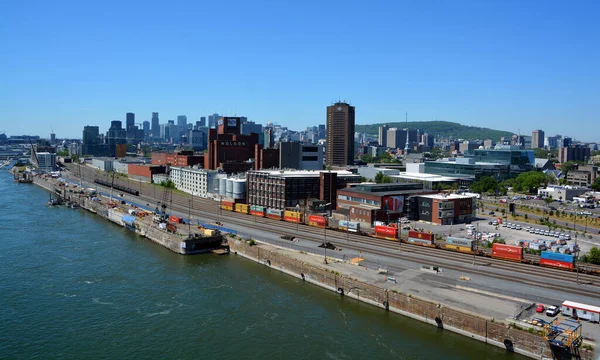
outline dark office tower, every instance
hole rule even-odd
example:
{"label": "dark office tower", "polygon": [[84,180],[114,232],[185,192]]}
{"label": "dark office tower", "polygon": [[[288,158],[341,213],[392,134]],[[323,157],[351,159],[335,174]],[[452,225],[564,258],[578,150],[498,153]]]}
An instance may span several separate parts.
{"label": "dark office tower", "polygon": [[380,147],[387,147],[387,133],[388,127],[387,125],[383,125],[379,127],[378,141]]}
{"label": "dark office tower", "polygon": [[98,126],[84,126],[83,132],[82,143],[82,153],[90,155],[96,155],[96,149],[97,145],[100,145],[100,135]]}
{"label": "dark office tower", "polygon": [[144,121],[143,123],[143,127],[144,137],[147,137],[149,135],[150,129],[150,122],[148,121]]}
{"label": "dark office tower", "polygon": [[157,112],[153,112],[152,115],[151,124],[151,128],[152,138],[156,139],[160,138],[160,132],[159,117],[159,113]]}
{"label": "dark office tower", "polygon": [[536,148],[544,148],[544,131],[540,130],[534,130],[532,133],[532,137],[531,148],[535,149]]}
{"label": "dark office tower", "polygon": [[127,134],[126,129],[122,129],[122,122],[117,120],[111,122],[111,126],[108,131],[107,135],[107,139],[109,156],[116,156],[116,145],[121,144],[126,144],[126,138]]}
{"label": "dark office tower", "polygon": [[355,122],[355,107],[343,102],[339,102],[327,107],[326,128],[326,165],[337,166],[352,165],[354,162],[354,144]]}
{"label": "dark office tower", "polygon": [[135,127],[135,114],[133,113],[126,113],[126,125],[125,130],[126,128],[126,134],[127,142],[132,142],[135,138],[136,134]]}
{"label": "dark office tower", "polygon": [[200,117],[200,124],[197,126],[202,127],[206,127],[206,117]]}

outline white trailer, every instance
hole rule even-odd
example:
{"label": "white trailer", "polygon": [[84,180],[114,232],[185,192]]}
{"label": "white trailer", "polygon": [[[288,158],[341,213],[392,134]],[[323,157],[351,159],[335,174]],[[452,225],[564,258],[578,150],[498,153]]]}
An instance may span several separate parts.
{"label": "white trailer", "polygon": [[569,301],[564,301],[561,308],[561,313],[566,316],[573,317],[585,320],[592,322],[600,322],[600,307],[583,304]]}

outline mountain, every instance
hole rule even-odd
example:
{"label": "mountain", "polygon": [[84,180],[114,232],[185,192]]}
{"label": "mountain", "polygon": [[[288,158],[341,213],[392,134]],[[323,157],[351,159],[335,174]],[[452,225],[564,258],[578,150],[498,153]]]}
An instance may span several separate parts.
{"label": "mountain", "polygon": [[355,131],[361,133],[365,133],[374,135],[378,135],[378,128],[386,124],[390,127],[419,129],[421,133],[426,133],[431,134],[437,137],[446,137],[454,139],[479,140],[491,139],[495,141],[499,141],[501,137],[510,137],[514,134],[512,132],[472,126],[467,126],[452,122],[442,121],[416,121],[411,122],[402,122],[382,123],[363,125],[355,124]]}

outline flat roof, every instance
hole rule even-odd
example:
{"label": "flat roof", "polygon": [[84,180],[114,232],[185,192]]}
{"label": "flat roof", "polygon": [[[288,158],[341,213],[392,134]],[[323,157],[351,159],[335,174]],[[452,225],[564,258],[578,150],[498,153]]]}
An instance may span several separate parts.
{"label": "flat roof", "polygon": [[475,176],[467,175],[458,177],[442,176],[444,175],[421,173],[412,173],[402,172],[397,175],[389,175],[389,177],[394,178],[417,180],[436,182],[449,181],[455,181],[463,179],[473,179]]}
{"label": "flat roof", "polygon": [[348,175],[361,176],[346,170],[333,170],[329,171],[325,170],[254,170],[249,172],[253,173],[266,174],[270,176],[287,177],[316,177],[320,176],[320,173],[325,172],[337,173],[338,177],[339,175],[348,176]]}
{"label": "flat roof", "polygon": [[354,187],[352,188],[347,188],[339,189],[338,192],[349,192],[364,195],[386,196],[401,195],[406,195],[426,192],[430,190],[420,189],[403,189],[387,191],[367,191]]}
{"label": "flat roof", "polygon": [[445,194],[436,194],[422,195],[422,197],[444,200],[459,199],[463,199],[474,198],[477,196],[475,195],[461,195],[452,193],[449,193]]}
{"label": "flat roof", "polygon": [[581,310],[584,310],[597,313],[600,313],[600,307],[596,306],[588,305],[585,304],[568,301],[564,301],[562,305],[563,306],[564,306]]}

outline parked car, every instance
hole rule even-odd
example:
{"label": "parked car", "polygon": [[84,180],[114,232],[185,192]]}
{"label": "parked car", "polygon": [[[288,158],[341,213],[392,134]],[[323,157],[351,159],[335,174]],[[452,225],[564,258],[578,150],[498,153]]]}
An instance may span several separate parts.
{"label": "parked car", "polygon": [[494,215],[494,211],[491,211],[487,214],[490,215]]}
{"label": "parked car", "polygon": [[549,306],[547,310],[546,311],[546,315],[552,317],[556,316],[559,313],[560,309],[559,307],[555,306]]}
{"label": "parked car", "polygon": [[543,313],[545,310],[545,306],[542,304],[538,304],[536,307],[536,313]]}

